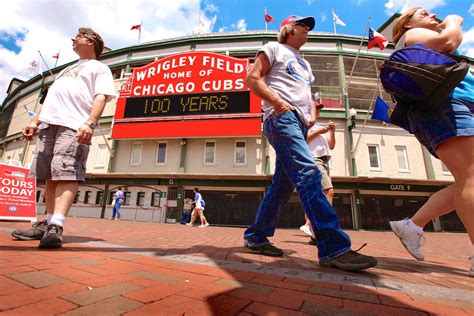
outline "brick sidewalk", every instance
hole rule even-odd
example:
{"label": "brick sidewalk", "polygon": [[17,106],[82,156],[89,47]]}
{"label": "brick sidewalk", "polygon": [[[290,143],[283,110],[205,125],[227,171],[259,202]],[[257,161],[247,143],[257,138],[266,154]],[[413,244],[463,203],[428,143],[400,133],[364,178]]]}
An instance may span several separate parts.
{"label": "brick sidewalk", "polygon": [[367,242],[369,243],[361,252],[376,256],[379,262],[377,267],[358,273],[351,273],[319,267],[316,261],[316,248],[307,244],[308,239],[298,230],[278,230],[271,241],[286,251],[283,258],[271,258],[248,252],[242,245],[243,228],[213,227],[193,228],[176,224],[159,224],[79,218],[67,218],[64,249],[60,250],[38,250],[36,241],[14,241],[9,235],[14,229],[29,227],[28,223],[0,222],[0,315],[40,315],[55,314],[78,315],[152,315],[303,315],[307,314],[342,315],[423,315],[432,314],[455,315],[474,315],[474,279],[468,276],[470,243],[467,234],[443,233],[426,233],[425,262],[418,262],[409,255],[391,232],[348,231],[355,249]]}

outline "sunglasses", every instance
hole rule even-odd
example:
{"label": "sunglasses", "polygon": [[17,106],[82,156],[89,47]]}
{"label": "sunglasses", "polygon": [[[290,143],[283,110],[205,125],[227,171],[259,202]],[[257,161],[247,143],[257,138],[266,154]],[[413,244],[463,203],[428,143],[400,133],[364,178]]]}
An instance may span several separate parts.
{"label": "sunglasses", "polygon": [[294,25],[299,25],[305,27],[311,27],[302,21],[298,21],[294,23],[296,24]]}

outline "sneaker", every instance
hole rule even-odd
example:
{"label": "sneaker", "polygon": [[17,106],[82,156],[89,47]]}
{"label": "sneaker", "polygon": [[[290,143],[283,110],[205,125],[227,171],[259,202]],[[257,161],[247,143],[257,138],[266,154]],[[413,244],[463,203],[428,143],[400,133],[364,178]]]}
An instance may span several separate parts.
{"label": "sneaker", "polygon": [[209,225],[209,223],[205,223],[207,224],[203,224],[197,227],[208,227]]}
{"label": "sneaker", "polygon": [[11,233],[11,236],[19,240],[40,240],[43,236],[45,232],[48,225],[47,221],[45,220],[38,222],[34,223],[30,229],[26,230],[16,230]]}
{"label": "sneaker", "polygon": [[472,277],[474,277],[474,256],[472,256],[471,258],[470,256],[471,263],[471,267],[469,271],[469,275]]}
{"label": "sneaker", "polygon": [[409,225],[408,219],[397,221],[390,221],[389,223],[392,230],[400,240],[403,245],[412,256],[418,260],[423,261],[424,259],[424,255],[421,249],[421,240],[424,239],[422,232],[421,234],[412,229]]}
{"label": "sneaker", "polygon": [[255,246],[250,244],[246,241],[244,241],[244,246],[248,249],[252,250],[253,251],[257,251],[266,256],[278,257],[283,256],[283,251],[269,243],[264,245],[259,246]]}
{"label": "sneaker", "polygon": [[192,227],[194,225],[190,223],[187,223],[184,225]]}
{"label": "sneaker", "polygon": [[309,226],[305,225],[302,225],[299,229],[306,234],[310,236],[312,236],[311,230]]}
{"label": "sneaker", "polygon": [[378,262],[374,257],[368,256],[361,254],[356,251],[350,251],[330,260],[320,261],[319,264],[324,267],[337,268],[346,271],[357,271],[369,268],[376,266]]}
{"label": "sneaker", "polygon": [[53,224],[49,224],[43,237],[40,241],[39,248],[45,249],[60,248],[62,247],[62,239],[63,227]]}

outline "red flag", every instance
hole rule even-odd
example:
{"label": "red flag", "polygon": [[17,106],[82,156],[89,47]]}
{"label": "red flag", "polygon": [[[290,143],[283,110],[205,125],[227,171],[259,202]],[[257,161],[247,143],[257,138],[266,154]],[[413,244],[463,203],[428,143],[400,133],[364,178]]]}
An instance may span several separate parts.
{"label": "red flag", "polygon": [[367,45],[369,50],[370,49],[374,47],[374,45],[377,45],[382,51],[388,44],[388,39],[386,38],[381,34],[376,31],[372,28],[369,28],[369,34],[368,45]]}
{"label": "red flag", "polygon": [[59,59],[59,53],[57,53],[57,54],[52,56],[52,58]]}
{"label": "red flag", "polygon": [[273,17],[268,14],[267,13],[265,9],[264,15],[265,21],[266,23],[270,22],[274,22],[276,20]]}
{"label": "red flag", "polygon": [[130,30],[132,30],[136,29],[140,31],[141,29],[141,24],[137,24],[139,25],[133,25]]}

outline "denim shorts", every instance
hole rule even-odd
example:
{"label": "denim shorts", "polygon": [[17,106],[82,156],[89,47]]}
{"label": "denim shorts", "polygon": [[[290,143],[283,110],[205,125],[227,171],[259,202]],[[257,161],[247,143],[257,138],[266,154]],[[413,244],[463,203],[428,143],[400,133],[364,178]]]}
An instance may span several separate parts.
{"label": "denim shorts", "polygon": [[436,150],[437,146],[452,138],[460,136],[474,136],[474,103],[468,101],[456,99],[447,99],[444,103],[430,111],[422,112],[410,110],[408,114],[410,129],[419,141],[423,145],[429,150],[431,154],[437,158]]}

